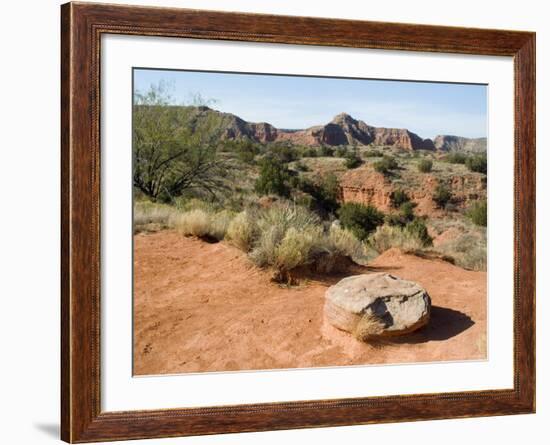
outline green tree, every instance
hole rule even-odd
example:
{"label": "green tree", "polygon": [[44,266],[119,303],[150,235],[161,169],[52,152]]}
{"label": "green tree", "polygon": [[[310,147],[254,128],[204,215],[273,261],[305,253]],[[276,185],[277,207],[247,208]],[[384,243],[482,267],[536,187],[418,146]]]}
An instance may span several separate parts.
{"label": "green tree", "polygon": [[358,239],[363,240],[380,225],[384,223],[384,214],[371,205],[367,206],[357,203],[349,202],[342,205],[339,210],[338,213],[340,221],[343,227],[350,230]]}
{"label": "green tree", "polygon": [[165,84],[160,83],[145,93],[135,92],[133,112],[133,185],[154,201],[169,201],[186,191],[193,190],[214,196],[225,187],[225,178],[230,170],[226,162],[218,155],[216,144],[201,133],[194,133],[186,126],[181,124],[181,107],[173,106]]}
{"label": "green tree", "polygon": [[262,160],[260,168],[260,173],[255,185],[255,191],[261,195],[275,194],[284,197],[288,197],[290,193],[288,182],[290,178],[290,173],[286,165],[278,159],[274,157],[267,157]]}

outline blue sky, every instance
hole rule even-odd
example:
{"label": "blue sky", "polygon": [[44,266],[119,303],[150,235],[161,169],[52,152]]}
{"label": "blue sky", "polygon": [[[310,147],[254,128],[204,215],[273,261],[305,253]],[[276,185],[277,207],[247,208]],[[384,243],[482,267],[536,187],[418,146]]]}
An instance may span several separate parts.
{"label": "blue sky", "polygon": [[439,134],[450,134],[468,137],[485,137],[487,129],[487,88],[483,85],[416,82],[288,76],[278,76],[259,74],[246,74],[134,69],[134,89],[144,92],[161,81],[166,82],[174,103],[181,104],[189,103],[194,95],[200,94],[203,98],[215,100],[210,106],[221,111],[233,113],[248,121],[255,122],[267,122],[279,128],[300,129],[329,122],[335,115],[344,112],[373,126],[407,128],[425,138],[432,138]]}

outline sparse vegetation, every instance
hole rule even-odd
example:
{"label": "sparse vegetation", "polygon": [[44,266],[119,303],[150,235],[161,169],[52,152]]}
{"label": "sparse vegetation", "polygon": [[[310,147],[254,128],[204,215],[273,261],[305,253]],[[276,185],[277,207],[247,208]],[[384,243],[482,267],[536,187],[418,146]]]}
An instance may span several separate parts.
{"label": "sparse vegetation", "polygon": [[480,154],[474,156],[468,157],[465,162],[466,167],[471,171],[480,173],[487,174],[487,158],[485,154]]}
{"label": "sparse vegetation", "polygon": [[391,156],[384,155],[381,160],[374,162],[373,166],[376,171],[385,175],[389,174],[391,171],[398,168],[398,164],[396,160]]}
{"label": "sparse vegetation", "polygon": [[468,210],[466,214],[472,221],[475,225],[486,227],[487,225],[487,200],[481,200],[472,204]]}
{"label": "sparse vegetation", "polygon": [[423,159],[418,162],[417,167],[419,172],[424,173],[428,173],[432,171],[433,164],[432,160],[428,159]]}
{"label": "sparse vegetation", "polygon": [[342,205],[339,211],[339,215],[340,221],[343,227],[351,231],[358,239],[363,240],[380,225],[384,223],[384,214],[372,206],[367,206],[357,203],[350,202]]}
{"label": "sparse vegetation", "polygon": [[226,238],[228,242],[243,251],[248,252],[252,249],[255,237],[256,237],[256,227],[253,218],[248,212],[244,211],[235,216],[229,223],[226,234]]}
{"label": "sparse vegetation", "polygon": [[352,169],[359,167],[362,163],[362,160],[356,152],[351,152],[345,155],[345,161],[344,163],[347,169]]}
{"label": "sparse vegetation", "polygon": [[446,205],[452,198],[452,193],[448,187],[440,183],[436,188],[432,197],[433,200],[439,208],[443,209]]}
{"label": "sparse vegetation", "polygon": [[452,164],[465,164],[468,157],[465,153],[459,152],[450,152],[445,158],[446,161]]}
{"label": "sparse vegetation", "polygon": [[397,189],[393,191],[392,191],[390,195],[391,204],[393,208],[398,208],[403,204],[410,201],[410,198],[406,192],[402,189]]}

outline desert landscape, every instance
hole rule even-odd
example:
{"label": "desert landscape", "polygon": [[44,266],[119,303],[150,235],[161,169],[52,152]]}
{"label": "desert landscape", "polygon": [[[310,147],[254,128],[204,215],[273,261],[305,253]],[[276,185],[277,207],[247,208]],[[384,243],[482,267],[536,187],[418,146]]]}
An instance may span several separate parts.
{"label": "desert landscape", "polygon": [[486,308],[487,142],[485,137],[465,137],[441,134],[425,139],[409,129],[373,126],[342,111],[328,122],[297,129],[279,128],[267,122],[249,122],[202,99],[190,104],[174,104],[161,85],[135,94],[133,111],[134,189],[134,375],[141,375],[471,360],[486,359]]}

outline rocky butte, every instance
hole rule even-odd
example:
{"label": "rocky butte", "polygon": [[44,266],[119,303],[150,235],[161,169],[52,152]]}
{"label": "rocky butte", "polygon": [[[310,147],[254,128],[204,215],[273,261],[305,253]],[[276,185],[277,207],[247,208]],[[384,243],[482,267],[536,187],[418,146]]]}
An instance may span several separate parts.
{"label": "rocky butte", "polygon": [[473,139],[449,135],[439,135],[433,140],[429,138],[425,139],[410,130],[402,128],[388,128],[372,126],[345,113],[338,114],[328,123],[303,129],[290,130],[286,129],[279,129],[268,123],[264,122],[255,123],[246,121],[233,114],[215,110],[205,106],[180,106],[185,124],[194,131],[201,128],[218,133],[221,139],[248,139],[261,143],[280,141],[286,141],[296,144],[310,146],[327,145],[331,146],[348,145],[374,145],[387,146],[410,150],[451,151],[460,150],[476,152],[486,150],[486,138]]}

